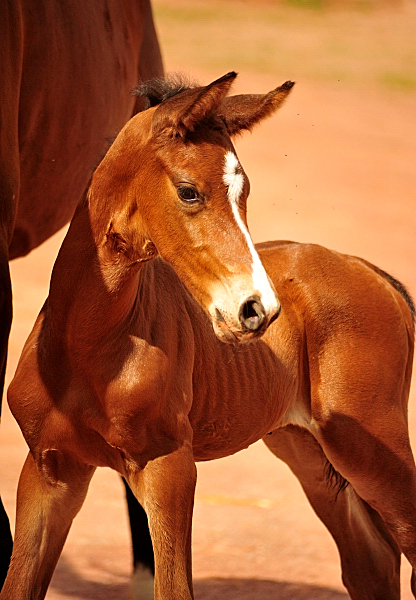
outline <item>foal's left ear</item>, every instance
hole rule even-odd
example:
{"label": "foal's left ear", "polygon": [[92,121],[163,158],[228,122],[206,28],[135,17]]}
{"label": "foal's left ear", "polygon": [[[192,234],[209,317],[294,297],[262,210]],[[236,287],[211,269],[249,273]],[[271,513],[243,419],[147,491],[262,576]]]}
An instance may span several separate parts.
{"label": "foal's left ear", "polygon": [[224,99],[218,114],[225,124],[229,135],[233,136],[244,130],[249,130],[255,125],[265,118],[271,115],[280,108],[286,99],[294,85],[293,81],[287,81],[283,85],[264,95],[238,95],[229,97]]}
{"label": "foal's left ear", "polygon": [[153,133],[166,132],[173,136],[185,137],[186,133],[194,130],[203,120],[217,112],[237,75],[235,72],[231,72],[218,79],[205,87],[199,87],[187,90],[162,102],[157,108],[154,115],[152,125]]}

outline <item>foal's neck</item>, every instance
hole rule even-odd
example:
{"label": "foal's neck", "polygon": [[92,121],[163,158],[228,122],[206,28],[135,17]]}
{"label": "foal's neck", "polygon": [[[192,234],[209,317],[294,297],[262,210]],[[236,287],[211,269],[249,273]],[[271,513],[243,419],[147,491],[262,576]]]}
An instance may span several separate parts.
{"label": "foal's neck", "polygon": [[130,265],[104,260],[91,231],[88,206],[84,201],[78,208],[58,255],[52,274],[48,303],[53,327],[65,332],[73,342],[85,340],[91,343],[96,342],[110,330],[122,325],[133,309],[136,301],[141,263]]}

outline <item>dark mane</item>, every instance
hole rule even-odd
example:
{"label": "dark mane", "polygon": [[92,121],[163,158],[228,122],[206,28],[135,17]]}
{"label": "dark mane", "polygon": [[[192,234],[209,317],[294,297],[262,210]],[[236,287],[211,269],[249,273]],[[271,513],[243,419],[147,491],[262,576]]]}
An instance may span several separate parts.
{"label": "dark mane", "polygon": [[181,74],[172,74],[164,78],[156,78],[146,81],[140,83],[134,91],[134,95],[143,98],[145,101],[145,109],[155,106],[172,97],[184,91],[198,87],[198,84]]}

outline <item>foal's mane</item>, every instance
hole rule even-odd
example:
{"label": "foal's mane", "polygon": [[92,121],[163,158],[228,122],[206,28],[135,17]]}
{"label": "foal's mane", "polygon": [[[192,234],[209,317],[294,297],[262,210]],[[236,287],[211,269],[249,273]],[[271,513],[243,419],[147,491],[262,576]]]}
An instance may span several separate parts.
{"label": "foal's mane", "polygon": [[140,83],[133,92],[135,96],[143,98],[145,102],[145,110],[151,107],[159,105],[164,101],[182,92],[198,87],[198,85],[195,81],[191,81],[188,77],[182,74],[173,73],[164,78],[156,78],[146,81]]}

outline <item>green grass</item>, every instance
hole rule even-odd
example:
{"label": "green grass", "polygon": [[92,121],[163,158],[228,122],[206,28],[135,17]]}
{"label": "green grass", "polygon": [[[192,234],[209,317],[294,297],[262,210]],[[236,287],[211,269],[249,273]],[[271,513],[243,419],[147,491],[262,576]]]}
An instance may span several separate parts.
{"label": "green grass", "polygon": [[233,69],[241,72],[266,73],[279,77],[341,84],[351,88],[364,87],[410,94],[415,90],[416,66],[416,11],[398,7],[375,8],[374,0],[351,0],[348,9],[340,3],[335,9],[329,0],[283,0],[279,2],[265,2],[229,0],[153,0],[156,23],[164,55],[181,65],[181,70],[192,72],[194,68],[223,72]]}
{"label": "green grass", "polygon": [[382,73],[380,76],[380,84],[387,89],[404,92],[416,92],[416,74],[414,70],[413,73],[391,72]]}

